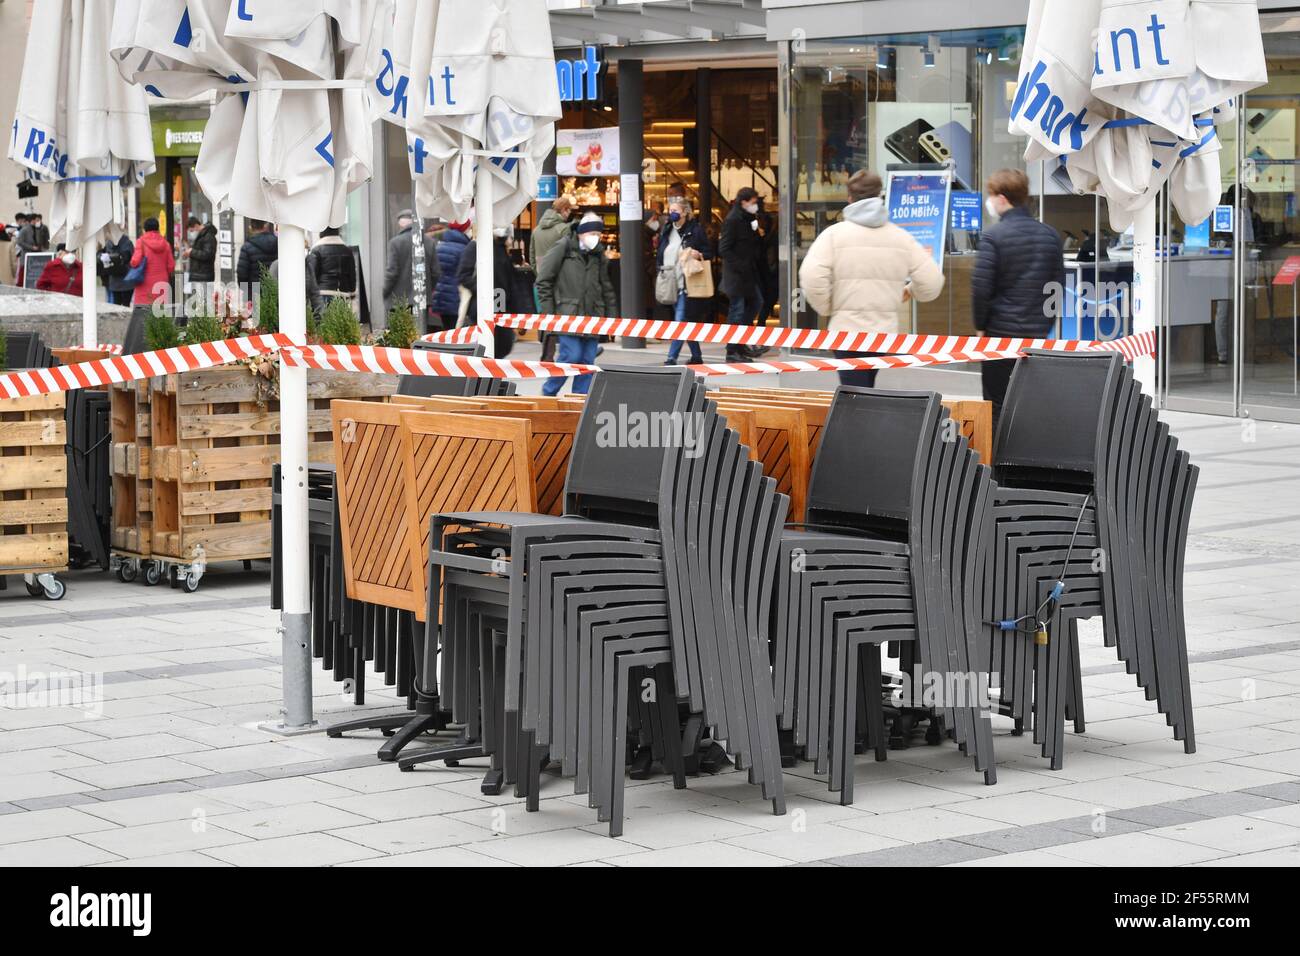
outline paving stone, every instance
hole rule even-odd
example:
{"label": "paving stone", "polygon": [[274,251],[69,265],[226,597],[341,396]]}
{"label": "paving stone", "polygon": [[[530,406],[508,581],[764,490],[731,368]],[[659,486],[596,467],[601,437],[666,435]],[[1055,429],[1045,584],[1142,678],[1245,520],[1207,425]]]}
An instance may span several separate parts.
{"label": "paving stone", "polygon": [[926,866],[939,866],[978,859],[995,855],[998,851],[953,840],[938,840],[928,842],[880,850],[868,853],[834,858],[831,862],[843,866],[897,867]]}

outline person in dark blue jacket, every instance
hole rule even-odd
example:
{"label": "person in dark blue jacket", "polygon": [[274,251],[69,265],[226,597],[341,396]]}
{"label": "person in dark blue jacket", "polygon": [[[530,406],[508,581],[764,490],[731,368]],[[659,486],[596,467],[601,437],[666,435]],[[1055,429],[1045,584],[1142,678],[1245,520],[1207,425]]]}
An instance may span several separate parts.
{"label": "person in dark blue jacket", "polygon": [[[1064,247],[1060,234],[1052,227],[1036,220],[1029,211],[1029,181],[1023,170],[1005,169],[993,173],[986,183],[986,212],[996,223],[983,230],[972,282],[973,325],[989,336],[1044,338],[1052,329],[1056,321],[1048,302],[1058,301],[1065,287]],[[984,399],[992,402],[995,428],[1009,383],[1015,359],[980,362]]]}
{"label": "person in dark blue jacket", "polygon": [[440,315],[444,330],[456,326],[460,304],[460,291],[458,281],[459,266],[464,252],[469,243],[468,234],[469,222],[450,223],[437,243],[436,252],[441,274],[436,284],[431,310]]}

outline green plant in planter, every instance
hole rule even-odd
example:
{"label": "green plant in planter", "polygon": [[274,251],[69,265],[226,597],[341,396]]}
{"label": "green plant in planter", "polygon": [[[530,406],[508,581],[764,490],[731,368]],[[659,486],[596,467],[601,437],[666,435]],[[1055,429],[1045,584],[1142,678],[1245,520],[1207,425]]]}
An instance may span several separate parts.
{"label": "green plant in planter", "polygon": [[319,333],[322,343],[330,345],[359,345],[361,341],[361,332],[360,323],[347,300],[335,297],[331,300],[324,310],[319,325]]}
{"label": "green plant in planter", "polygon": [[393,308],[388,314],[388,326],[380,340],[381,345],[393,348],[404,349],[409,349],[419,333],[415,323],[412,310],[409,304],[401,303]]}
{"label": "green plant in planter", "polygon": [[278,333],[279,327],[278,279],[272,275],[266,266],[261,266],[259,276],[258,321],[258,331],[264,334]]}
{"label": "green plant in planter", "polygon": [[180,332],[172,318],[164,313],[151,311],[146,321],[144,333],[145,347],[147,351],[153,351],[175,347],[181,343]]}
{"label": "green plant in planter", "polygon": [[184,344],[191,345],[207,342],[223,341],[227,336],[223,324],[216,316],[208,314],[201,314],[190,317],[183,334]]}

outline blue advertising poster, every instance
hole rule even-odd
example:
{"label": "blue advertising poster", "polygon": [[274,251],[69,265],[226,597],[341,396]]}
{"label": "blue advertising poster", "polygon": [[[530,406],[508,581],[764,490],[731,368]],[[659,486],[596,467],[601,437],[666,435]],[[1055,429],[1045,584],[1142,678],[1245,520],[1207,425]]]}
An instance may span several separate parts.
{"label": "blue advertising poster", "polygon": [[1211,232],[1211,218],[1208,218],[1199,224],[1195,225],[1185,225],[1184,230],[1184,244],[1186,248],[1208,248],[1210,244]]}
{"label": "blue advertising poster", "polygon": [[982,218],[983,204],[981,194],[977,192],[959,191],[953,191],[950,198],[951,214],[951,227],[953,231],[981,232],[982,228]]}
{"label": "blue advertising poster", "polygon": [[1220,205],[1215,208],[1213,216],[1213,231],[1217,233],[1229,233],[1233,232],[1233,205]]}
{"label": "blue advertising poster", "polygon": [[947,172],[917,172],[902,170],[889,170],[887,205],[890,221],[912,235],[942,268],[948,219],[948,202],[950,182]]}
{"label": "blue advertising poster", "polygon": [[544,175],[539,177],[538,184],[538,194],[537,199],[544,202],[549,201],[555,201],[558,197],[558,177],[555,175]]}

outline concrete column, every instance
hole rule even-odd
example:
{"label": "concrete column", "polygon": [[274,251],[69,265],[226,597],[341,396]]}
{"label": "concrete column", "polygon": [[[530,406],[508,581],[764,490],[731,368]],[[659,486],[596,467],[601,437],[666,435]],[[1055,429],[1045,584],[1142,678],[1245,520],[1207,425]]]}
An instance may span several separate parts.
{"label": "concrete column", "polygon": [[[711,168],[712,154],[711,113],[711,69],[701,68],[696,70],[696,136],[697,152],[693,160],[699,183],[699,215],[707,222],[711,221],[714,191]],[[727,200],[732,197],[722,197]]]}

